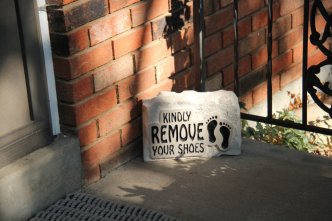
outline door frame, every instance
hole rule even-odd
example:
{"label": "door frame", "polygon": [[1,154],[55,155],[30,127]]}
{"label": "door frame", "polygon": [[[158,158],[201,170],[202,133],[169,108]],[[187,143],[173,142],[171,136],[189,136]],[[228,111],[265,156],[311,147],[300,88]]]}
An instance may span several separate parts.
{"label": "door frame", "polygon": [[58,112],[55,88],[55,84],[52,59],[50,47],[46,12],[44,13],[39,6],[45,5],[45,1],[35,0],[31,1],[21,0],[14,0],[16,9],[16,13],[21,45],[22,56],[26,77],[30,108],[31,123],[8,134],[0,137],[0,168],[30,153],[35,150],[52,142],[54,135],[60,134]]}

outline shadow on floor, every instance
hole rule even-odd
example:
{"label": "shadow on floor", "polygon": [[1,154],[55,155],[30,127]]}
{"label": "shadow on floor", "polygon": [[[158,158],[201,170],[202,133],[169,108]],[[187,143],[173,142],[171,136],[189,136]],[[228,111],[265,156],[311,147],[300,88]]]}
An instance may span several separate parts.
{"label": "shadow on floor", "polygon": [[139,158],[112,172],[102,180],[88,187],[85,191],[105,198],[134,204],[158,210],[183,220],[301,220],[332,220],[332,160],[276,146],[245,140],[243,144],[243,153],[239,156],[227,156],[205,160],[173,160],[145,163]]}

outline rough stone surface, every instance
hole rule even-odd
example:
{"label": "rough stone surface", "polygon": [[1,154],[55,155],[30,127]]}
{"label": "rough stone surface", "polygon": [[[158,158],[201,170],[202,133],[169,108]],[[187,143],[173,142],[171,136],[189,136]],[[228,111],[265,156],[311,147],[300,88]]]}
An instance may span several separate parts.
{"label": "rough stone surface", "polygon": [[82,174],[80,154],[80,148],[77,139],[70,137],[59,137],[51,145],[41,148],[5,167],[0,169],[0,221],[21,221],[26,220],[39,211],[69,193],[81,188],[82,184]]}
{"label": "rough stone surface", "polygon": [[234,93],[228,91],[221,90],[213,92],[204,92],[186,91],[181,93],[169,92],[162,92],[156,97],[152,99],[143,101],[143,142],[144,148],[143,152],[145,161],[149,161],[161,159],[166,159],[190,157],[210,157],[224,155],[238,155],[241,151],[241,126],[240,113],[238,99]]}

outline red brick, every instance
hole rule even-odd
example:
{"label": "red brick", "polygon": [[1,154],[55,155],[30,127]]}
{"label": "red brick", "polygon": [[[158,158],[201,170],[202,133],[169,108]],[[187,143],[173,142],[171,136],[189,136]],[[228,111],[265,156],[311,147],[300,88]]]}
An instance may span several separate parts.
{"label": "red brick", "polygon": [[230,84],[231,83],[233,83],[234,79],[234,65],[232,64],[226,67],[222,70],[223,86],[226,86]]}
{"label": "red brick", "polygon": [[295,63],[302,62],[303,49],[303,45],[301,44],[293,48],[293,62]]}
{"label": "red brick", "polygon": [[80,146],[85,146],[90,144],[96,140],[98,136],[97,131],[97,126],[96,121],[92,121],[92,122],[77,129],[77,134],[80,142]]}
{"label": "red brick", "polygon": [[204,39],[204,46],[205,48],[204,53],[205,57],[206,57],[218,51],[222,48],[222,37],[220,32],[218,32]]}
{"label": "red brick", "polygon": [[329,0],[322,0],[322,2],[325,8],[330,10],[327,11],[332,11],[330,9],[332,6],[332,2]]}
{"label": "red brick", "polygon": [[238,67],[238,71],[239,77],[241,77],[248,73],[249,71],[250,73],[251,67],[251,56],[246,56],[242,58],[239,61]]}
{"label": "red brick", "polygon": [[327,59],[327,58],[321,51],[317,50],[317,52],[312,54],[312,55],[308,57],[308,64],[307,66],[309,67],[313,65],[317,65],[321,62]]}
{"label": "red brick", "polygon": [[91,45],[94,45],[114,36],[124,32],[130,29],[131,27],[131,20],[129,10],[122,10],[101,19],[100,19],[89,28],[89,33]]}
{"label": "red brick", "polygon": [[71,77],[71,72],[70,61],[67,59],[61,57],[53,56],[53,63],[55,75],[56,76],[60,78],[69,80],[73,77]]}
{"label": "red brick", "polygon": [[[297,62],[298,61],[302,61],[302,56],[303,44],[299,43],[296,47],[293,48],[293,56]],[[308,41],[308,56],[312,55],[312,54],[316,53],[317,50],[319,50],[318,47],[310,43],[309,39]],[[330,43],[326,42],[327,43],[323,44],[326,48],[329,48],[328,44]],[[298,57],[295,58],[295,56],[296,56]]]}
{"label": "red brick", "polygon": [[138,119],[122,127],[121,132],[121,136],[122,146],[124,146],[128,144],[134,140],[142,136],[142,126],[141,118]]}
{"label": "red brick", "polygon": [[292,15],[292,28],[294,28],[303,24],[304,18],[303,10],[304,10],[302,6],[301,8],[297,9],[298,10],[293,11],[291,17]]}
{"label": "red brick", "polygon": [[186,47],[192,45],[194,42],[194,38],[193,27],[191,26],[189,26],[171,35],[171,40],[172,44],[171,45],[172,51],[173,53],[185,48]]}
{"label": "red brick", "polygon": [[77,0],[46,0],[46,3],[50,5],[54,5],[52,4],[59,5],[66,5],[76,1]]}
{"label": "red brick", "polygon": [[54,33],[50,33],[50,37],[53,51],[56,54],[62,56],[67,56],[72,55],[89,47],[89,43],[88,32],[86,28],[82,28],[68,33],[66,34]]}
{"label": "red brick", "polygon": [[[315,20],[316,30],[321,33],[322,33],[325,27],[326,23],[325,19],[319,14],[320,15],[316,15]],[[311,34],[311,30],[309,25],[309,30]]]}
{"label": "red brick", "polygon": [[46,7],[48,19],[49,27],[50,32],[66,32],[70,30],[67,30],[64,19],[65,15],[64,11],[62,9],[57,6],[48,6],[50,7]]}
{"label": "red brick", "polygon": [[231,84],[223,88],[223,90],[232,91],[234,92],[235,91],[234,84]]}
{"label": "red brick", "polygon": [[292,12],[296,9],[302,6],[303,6],[304,2],[303,0],[291,0],[293,1],[285,0],[281,0],[279,1],[280,3],[280,13],[282,17],[284,15]]}
{"label": "red brick", "polygon": [[[251,60],[250,56],[245,56],[239,60],[238,67],[238,73],[239,77],[241,77],[250,72],[251,68]],[[223,70],[223,83],[224,85],[228,85],[234,81],[234,64],[230,65],[224,69]]]}
{"label": "red brick", "polygon": [[119,97],[120,102],[121,102],[128,99],[128,98],[132,97],[141,92],[155,85],[155,72],[154,68],[150,68],[150,69],[145,70],[135,75],[129,77],[123,80],[118,83]]}
{"label": "red brick", "polygon": [[[238,22],[238,38],[241,39],[248,36],[251,32],[251,19],[252,18],[248,17]],[[234,30],[233,26],[231,26],[223,31],[223,47],[227,47],[229,45],[234,43]]]}
{"label": "red brick", "polygon": [[[245,104],[245,108],[249,110],[249,109],[253,107],[253,93],[251,92],[249,92],[244,95],[240,96],[239,101],[244,103]],[[241,111],[243,111],[242,109]]]}
{"label": "red brick", "polygon": [[275,74],[276,74],[282,71],[283,70],[287,69],[292,63],[292,51],[287,52],[279,56],[272,60],[272,73]]}
{"label": "red brick", "polygon": [[209,35],[220,30],[225,27],[229,25],[233,22],[233,8],[232,6],[228,6],[228,7],[223,9],[212,15],[205,18],[205,29],[206,35]]}
{"label": "red brick", "polygon": [[114,130],[118,128],[122,125],[130,121],[138,116],[137,106],[136,102],[132,101],[128,101],[128,102],[120,104],[110,112],[107,113],[99,117],[98,122],[98,124],[100,136],[103,136]]}
{"label": "red brick", "polygon": [[165,37],[166,33],[165,31],[167,27],[166,18],[167,17],[162,17],[162,18],[155,20],[154,19],[151,23],[152,31],[152,39],[155,40],[159,39],[160,38]]}
{"label": "red brick", "polygon": [[67,59],[63,58],[54,58],[54,68],[56,76],[60,78],[68,80],[73,79],[81,75],[98,67],[103,65],[112,60],[113,57],[112,52],[112,47],[111,42],[106,42],[99,45],[74,56]]}
{"label": "red brick", "polygon": [[167,78],[172,76],[176,73],[190,66],[190,57],[188,52],[186,51],[181,51],[172,56],[171,56],[163,60],[159,63],[156,66],[156,76],[157,82],[159,82]]}
{"label": "red brick", "polygon": [[234,2],[232,1],[234,0],[220,0],[220,5],[221,7],[225,7]]}
{"label": "red brick", "polygon": [[208,75],[211,75],[219,71],[223,68],[232,63],[234,58],[234,50],[232,46],[226,48],[209,57],[206,62],[207,62],[206,67],[207,65],[207,71]]}
{"label": "red brick", "polygon": [[56,84],[58,99],[62,101],[71,102],[77,102],[93,94],[93,84],[91,76],[86,76],[88,77],[80,78],[71,82],[67,82],[59,80],[56,83]]}
{"label": "red brick", "polygon": [[281,86],[280,88],[280,75],[276,75],[272,77],[272,92],[275,93],[280,90]]}
{"label": "red brick", "polygon": [[88,149],[82,152],[82,160],[84,165],[91,168],[96,166],[101,163],[106,161],[109,158],[117,151],[121,148],[120,133],[120,131],[116,131],[116,132],[100,139]]}
{"label": "red brick", "polygon": [[203,5],[204,3],[204,15],[209,15],[213,13],[219,9],[219,0],[204,0]]}
{"label": "red brick", "polygon": [[[252,16],[252,27],[253,31],[255,31],[259,29],[267,27],[268,23],[268,10],[266,6],[265,8],[258,12]],[[272,7],[273,13],[272,11],[273,16],[273,20],[275,20],[280,17],[279,9],[279,5],[280,4],[276,3],[274,4],[273,5],[273,9]]]}
{"label": "red brick", "polygon": [[140,1],[141,0],[109,0],[110,11],[111,13],[120,9],[131,5]]}
{"label": "red brick", "polygon": [[272,37],[273,39],[277,38],[281,36],[287,32],[291,29],[291,15],[290,15],[279,18],[273,25],[272,32]]}
{"label": "red brick", "polygon": [[253,33],[246,38],[240,41],[239,44],[238,52],[240,57],[241,57],[247,54],[263,45],[264,45],[266,39],[265,38],[265,30],[262,29],[258,31],[254,33]]}
{"label": "red brick", "polygon": [[147,26],[136,28],[117,36],[116,37],[112,39],[113,43],[114,54],[115,58],[117,58],[135,50],[151,42],[152,40],[151,26],[149,25],[145,25]]}
{"label": "red brick", "polygon": [[119,81],[131,75],[133,75],[134,71],[134,65],[133,56],[129,55],[120,58],[99,70],[93,71],[94,87],[95,91],[99,91],[114,84],[114,83]]}
{"label": "red brick", "polygon": [[293,30],[285,36],[279,40],[279,53],[282,53],[288,50],[293,48],[296,44],[302,41],[303,37],[303,29],[304,28],[300,27],[294,30]]}
{"label": "red brick", "polygon": [[167,44],[166,40],[158,40],[160,41],[155,41],[151,44],[146,47],[142,48],[141,51],[140,51],[135,54],[136,70],[141,70],[151,65],[168,56],[171,54],[171,50]]}
{"label": "red brick", "polygon": [[302,76],[302,63],[301,63],[294,66],[282,73],[281,72],[280,84],[281,88],[285,87],[286,86],[290,83],[296,80]]}
{"label": "red brick", "polygon": [[264,0],[242,0],[238,2],[238,8],[239,18],[241,18],[254,12],[255,11],[256,11],[264,6]]}
{"label": "red brick", "polygon": [[59,104],[59,110],[61,117],[60,121],[64,124],[71,126],[76,126],[80,125],[85,122],[114,107],[117,102],[117,97],[115,87],[105,92],[92,97],[84,101],[74,105]]}
{"label": "red brick", "polygon": [[168,12],[168,6],[169,8],[168,1],[166,0],[157,1],[155,0],[149,0],[151,1],[146,1],[136,5],[131,8],[132,26],[135,27],[155,18],[159,16]]}
{"label": "red brick", "polygon": [[168,79],[160,83],[137,95],[136,98],[139,102],[144,99],[150,99],[156,96],[159,92],[164,91],[171,91],[173,86],[173,84],[172,80]]}
{"label": "red brick", "polygon": [[181,92],[181,91],[190,89],[195,84],[195,80],[194,71],[191,69],[186,69],[186,70],[178,74],[173,77],[173,81],[174,87],[173,85],[173,90],[177,92]]}
{"label": "red brick", "polygon": [[[265,45],[253,53],[252,54],[252,69],[254,70],[262,66],[263,65],[267,64],[268,59],[267,46]],[[272,58],[276,57],[278,54],[278,43],[277,41],[273,41],[272,44]]]}
{"label": "red brick", "polygon": [[86,184],[90,184],[96,182],[101,179],[101,173],[100,166],[98,165],[94,167],[90,168],[86,166],[82,165],[84,166],[84,180]]}
{"label": "red brick", "polygon": [[73,4],[69,4],[69,5],[62,8],[54,7],[49,7],[48,10],[49,23],[51,32],[67,32],[84,25],[92,21],[104,16],[109,13],[108,4],[108,0],[86,0],[84,1],[77,1]]}
{"label": "red brick", "polygon": [[252,30],[255,31],[259,29],[264,28],[268,25],[268,11],[265,7],[264,10],[261,11],[257,13],[252,16]]}
{"label": "red brick", "polygon": [[89,46],[89,43],[87,29],[83,28],[72,33],[68,33],[69,51],[72,54],[81,51],[85,49]]}
{"label": "red brick", "polygon": [[253,92],[253,105],[255,105],[265,100],[266,100],[267,96],[267,85],[268,84],[264,83],[254,89]]}
{"label": "red brick", "polygon": [[[253,104],[255,105],[265,100],[266,100],[267,96],[267,84],[266,82],[257,87],[253,90]],[[280,88],[280,77],[281,76],[277,75],[272,78],[272,91],[273,93],[278,91]]]}

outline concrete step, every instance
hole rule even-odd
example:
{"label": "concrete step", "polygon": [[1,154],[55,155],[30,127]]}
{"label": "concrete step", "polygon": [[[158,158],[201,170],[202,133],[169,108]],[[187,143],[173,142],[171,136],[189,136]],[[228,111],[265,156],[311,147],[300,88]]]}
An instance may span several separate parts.
{"label": "concrete step", "polygon": [[41,148],[30,154],[0,169],[0,221],[21,221],[26,220],[40,210],[45,208],[67,194],[79,189],[82,187],[82,173],[80,153],[80,148],[77,138],[60,136],[53,143],[48,146]]}

